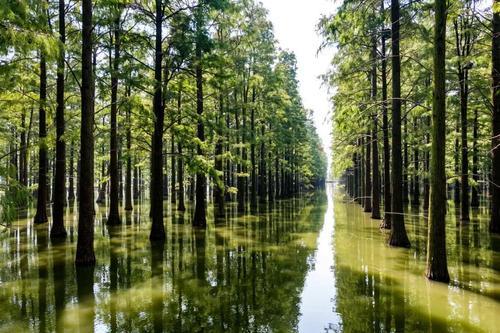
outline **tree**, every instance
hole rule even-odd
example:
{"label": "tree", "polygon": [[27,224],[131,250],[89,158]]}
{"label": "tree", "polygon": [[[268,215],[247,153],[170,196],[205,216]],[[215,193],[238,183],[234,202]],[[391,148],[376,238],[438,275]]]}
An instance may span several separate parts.
{"label": "tree", "polygon": [[92,0],[82,0],[82,69],[81,92],[81,125],[80,148],[79,203],[78,238],[75,262],[77,266],[93,266],[95,263],[95,257],[93,245],[94,233],[94,141],[93,131],[94,121],[93,91],[94,85],[93,81],[92,56],[93,39],[92,26]]}
{"label": "tree", "polygon": [[492,8],[493,12],[492,27],[493,28],[492,35],[492,115],[492,163],[491,186],[491,214],[489,228],[490,232],[495,233],[500,233],[500,186],[497,185],[500,184],[500,140],[500,1],[494,0]]}
{"label": "tree", "polygon": [[434,88],[432,116],[431,174],[430,181],[430,202],[428,236],[427,245],[427,270],[426,275],[429,279],[449,283],[449,276],[447,266],[445,226],[446,204],[446,185],[445,164],[446,126],[445,122],[446,116],[445,62],[446,50],[446,1],[442,0],[435,0],[434,51],[434,67],[433,84]]}
{"label": "tree", "polygon": [[66,237],[66,231],[64,225],[64,206],[66,202],[66,151],[64,134],[65,130],[65,121],[64,117],[65,101],[64,91],[65,87],[65,55],[64,46],[66,38],[65,27],[65,4],[64,0],[59,0],[59,32],[60,38],[59,53],[57,63],[56,100],[57,98],[56,117],[56,153],[55,182],[53,198],[53,222],[50,234],[51,239],[58,238],[62,238]]}
{"label": "tree", "polygon": [[392,131],[392,182],[392,202],[391,231],[389,242],[390,246],[405,247],[410,247],[410,242],[407,235],[404,222],[402,176],[402,164],[401,141],[401,114],[400,71],[401,67],[400,62],[400,34],[399,30],[400,26],[400,7],[399,0],[391,0],[391,21],[392,27],[391,32],[392,54]]}
{"label": "tree", "polygon": [[114,32],[114,41],[111,37],[112,44],[114,44],[114,54],[113,59],[109,61],[112,65],[111,74],[111,118],[110,141],[110,167],[109,171],[110,175],[110,205],[107,223],[109,225],[117,225],[121,224],[118,207],[119,205],[119,200],[118,196],[119,192],[118,179],[118,143],[117,132],[118,86],[119,83],[118,76],[120,69],[120,57],[121,29],[120,25],[121,15],[121,9],[119,4],[114,8],[110,9],[114,15],[112,31]]}

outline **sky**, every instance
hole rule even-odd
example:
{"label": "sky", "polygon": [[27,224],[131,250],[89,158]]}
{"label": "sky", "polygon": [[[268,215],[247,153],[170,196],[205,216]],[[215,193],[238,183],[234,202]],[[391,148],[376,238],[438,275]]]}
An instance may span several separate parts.
{"label": "sky", "polygon": [[334,50],[330,49],[324,50],[318,54],[317,50],[321,44],[321,38],[316,31],[317,25],[321,16],[333,13],[336,5],[333,0],[260,0],[269,12],[269,17],[274,27],[275,37],[278,41],[280,47],[294,52],[297,58],[298,76],[301,97],[305,108],[314,110],[314,122],[324,146],[325,150],[330,158],[331,153],[330,142],[331,127],[330,122],[330,114],[331,106],[327,87],[322,84],[322,80],[318,77],[328,71]]}

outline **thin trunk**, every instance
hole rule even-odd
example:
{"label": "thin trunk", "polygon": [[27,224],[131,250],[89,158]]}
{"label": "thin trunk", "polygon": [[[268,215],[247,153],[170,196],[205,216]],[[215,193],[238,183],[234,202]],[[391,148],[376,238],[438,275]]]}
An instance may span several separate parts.
{"label": "thin trunk", "polygon": [[427,251],[427,270],[426,274],[429,279],[449,283],[449,276],[447,268],[445,227],[446,203],[446,176],[445,171],[446,115],[445,64],[446,32],[446,0],[435,0],[434,62],[434,90],[433,99],[432,122],[431,169],[431,182],[430,203]]}
{"label": "thin trunk", "polygon": [[95,257],[93,244],[94,234],[94,139],[93,132],[94,120],[93,91],[94,87],[93,80],[94,80],[92,66],[92,0],[82,0],[82,64],[81,97],[81,106],[82,110],[81,117],[80,175],[79,180],[79,211],[78,234],[77,248],[75,262],[77,266],[95,265]]}
{"label": "thin trunk", "polygon": [[40,56],[40,71],[39,104],[39,162],[38,179],[37,202],[37,208],[33,223],[39,224],[47,222],[47,177],[48,166],[47,155],[47,144],[46,140],[47,136],[46,121],[46,109],[45,111],[47,100],[47,75],[46,60],[44,51],[41,51]]}
{"label": "thin trunk", "polygon": [[[219,131],[215,147],[214,157],[215,161],[215,170],[218,172],[220,179],[216,179],[215,183],[214,192],[215,203],[216,209],[215,213],[217,217],[223,217],[225,214],[225,203],[224,201],[225,197],[224,188],[225,190],[224,182],[224,178],[220,175],[223,175],[223,150],[222,137],[223,133],[220,129]],[[219,97],[219,115],[217,121],[219,129],[223,128],[222,127],[222,122],[224,118],[224,106],[222,93]]]}
{"label": "thin trunk", "polygon": [[493,26],[492,51],[492,131],[492,159],[491,190],[491,215],[489,229],[491,233],[500,233],[500,11],[498,11],[498,6],[500,6],[500,0],[493,0],[493,6],[494,8],[493,13],[492,28]]}
{"label": "thin trunk", "polygon": [[477,147],[478,139],[478,110],[476,107],[474,110],[473,137],[473,151],[472,172],[472,176],[474,181],[474,185],[472,186],[471,193],[471,207],[478,208],[480,204],[479,200],[478,185],[479,180],[478,169],[478,145]]}
{"label": "thin trunk", "polygon": [[250,154],[251,164],[251,196],[250,205],[252,210],[255,210],[257,207],[257,164],[256,166],[255,143],[256,138],[255,129],[255,106],[256,91],[254,86],[252,89],[252,104],[250,120],[251,124],[250,123],[251,129],[251,150]]}
{"label": "thin trunk", "polygon": [[[132,142],[131,129],[132,126],[131,121],[131,108],[129,105],[126,110],[126,145],[127,149],[126,162],[126,169],[125,192],[125,210],[129,211],[133,210],[132,195],[132,159],[131,140]],[[130,99],[131,95],[131,87],[127,85],[126,93],[127,91],[127,99]]]}
{"label": "thin trunk", "polygon": [[118,12],[113,25],[114,35],[114,55],[112,60],[111,81],[111,114],[110,153],[110,166],[109,170],[110,176],[110,201],[109,212],[107,222],[108,225],[117,225],[121,224],[119,213],[119,204],[118,157],[117,119],[117,109],[118,103],[117,96],[119,83],[118,78],[120,58],[120,19],[121,13]]}
{"label": "thin trunk", "polygon": [[[412,204],[416,206],[419,206],[420,202],[420,187],[419,166],[419,151],[418,144],[419,143],[415,142],[414,147],[414,168],[413,195],[413,199]],[[417,119],[415,117],[414,122],[414,134],[416,134],[418,129],[417,123]]]}
{"label": "thin trunk", "polygon": [[399,50],[400,38],[399,28],[400,24],[400,7],[399,0],[391,0],[391,21],[392,27],[391,32],[392,54],[392,121],[393,119],[392,129],[392,209],[391,232],[388,245],[402,247],[410,247],[410,242],[407,235],[404,222],[402,176],[402,163],[401,140],[401,108],[400,75],[400,54]]}
{"label": "thin trunk", "polygon": [[[382,39],[381,53],[382,61],[382,123],[384,139],[384,220],[382,223],[381,228],[386,229],[391,229],[391,204],[392,200],[391,195],[391,148],[389,145],[389,121],[387,113],[388,104],[387,101],[387,59],[385,47],[385,37],[383,34]],[[382,1],[381,12],[384,13],[384,1]]]}
{"label": "thin trunk", "polygon": [[[177,211],[185,211],[184,194],[184,160],[182,155],[183,151],[183,148],[181,140],[178,140],[178,151],[179,157],[177,165],[178,169],[177,173],[177,177],[179,186],[178,191],[178,198]],[[178,114],[180,115],[182,111],[181,107],[182,103],[182,81],[179,85],[177,109]],[[180,125],[180,119],[179,122]]]}
{"label": "thin trunk", "polygon": [[176,170],[176,166],[175,137],[173,132],[171,135],[171,203],[175,204],[176,202],[176,174],[177,168]]}
{"label": "thin trunk", "polygon": [[150,240],[163,242],[165,239],[165,231],[163,219],[163,201],[162,197],[163,181],[163,135],[164,109],[162,99],[162,61],[163,57],[162,44],[163,39],[162,34],[162,28],[164,12],[163,7],[163,2],[160,0],[155,0],[156,5],[155,26],[156,31],[155,42],[155,88],[153,102],[154,124],[154,132],[152,136],[151,171],[151,188],[150,209],[152,221],[150,236]]}
{"label": "thin trunk", "polygon": [[[372,153],[373,173],[372,202],[372,213],[371,217],[374,219],[381,219],[380,210],[380,174],[379,167],[378,134],[378,114],[376,111],[373,116],[372,139]],[[372,44],[372,63],[371,84],[372,88],[371,93],[372,102],[375,103],[377,102],[377,41],[375,37],[373,37]]]}
{"label": "thin trunk", "polygon": [[[197,123],[197,136],[199,143],[197,146],[197,155],[202,157],[204,154],[201,144],[205,141],[205,131],[203,117],[204,106],[203,104],[204,100],[203,91],[203,74],[201,60],[202,62],[202,49],[201,40],[202,36],[201,27],[201,10],[198,9],[196,21],[197,29],[197,38],[195,54],[196,60],[195,66],[196,82],[196,106],[198,118]],[[206,179],[205,170],[198,168],[196,175],[196,198],[193,222],[193,226],[204,227],[206,226]]]}
{"label": "thin trunk", "polygon": [[64,138],[65,125],[64,112],[65,105],[64,96],[64,87],[65,81],[64,74],[65,66],[64,61],[65,53],[64,49],[65,37],[65,5],[64,0],[59,0],[59,27],[60,43],[57,65],[56,96],[56,153],[55,176],[55,184],[53,194],[53,222],[50,234],[50,239],[59,238],[64,238],[67,234],[64,225],[64,206],[66,202],[66,150]]}

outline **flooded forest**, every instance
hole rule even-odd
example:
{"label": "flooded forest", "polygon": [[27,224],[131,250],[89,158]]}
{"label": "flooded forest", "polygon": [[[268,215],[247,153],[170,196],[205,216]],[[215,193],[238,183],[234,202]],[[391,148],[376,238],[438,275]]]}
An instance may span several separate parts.
{"label": "flooded forest", "polygon": [[[0,1],[0,332],[462,332],[498,332],[500,301],[500,1],[461,0],[388,1],[382,0],[328,2],[329,12],[313,13],[316,24],[310,28],[322,44],[311,48],[306,34],[294,36],[304,44],[298,49],[287,49],[276,32],[269,0],[50,0]],[[322,97],[306,91],[303,66],[328,92],[329,110],[311,110],[309,100]],[[292,19],[294,10],[307,16],[308,3],[293,0],[279,11],[288,25],[302,27],[306,23]],[[303,52],[318,54],[330,49],[332,56],[319,77],[313,74]]]}

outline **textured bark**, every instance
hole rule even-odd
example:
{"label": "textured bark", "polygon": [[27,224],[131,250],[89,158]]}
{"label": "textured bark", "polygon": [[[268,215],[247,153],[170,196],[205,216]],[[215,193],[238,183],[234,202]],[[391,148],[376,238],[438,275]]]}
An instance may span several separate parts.
{"label": "textured bark", "polygon": [[[201,36],[201,18],[197,17],[197,32],[198,36],[197,40],[195,53],[196,61],[195,67],[196,81],[196,106],[198,118],[197,125],[197,137],[200,143],[197,146],[197,155],[202,158],[204,155],[201,145],[205,140],[205,131],[203,117],[204,106],[203,104],[204,100],[203,91],[203,73],[201,61],[202,61]],[[205,170],[198,168],[196,175],[196,198],[193,221],[193,226],[206,227],[206,179]],[[201,13],[196,15],[198,16],[202,14]]]}
{"label": "textured bark", "polygon": [[[223,155],[222,131],[220,130],[219,131],[215,148],[214,156],[215,162],[215,169],[219,174],[220,180],[214,184],[214,198],[216,210],[215,211],[216,217],[223,217],[225,214],[224,178],[220,176],[223,175],[223,165],[224,163],[222,153]],[[224,96],[220,95],[219,100],[219,113],[217,121],[220,129],[222,128],[222,121],[224,118],[224,108],[223,97]]]}
{"label": "textured bark", "polygon": [[435,0],[435,20],[434,43],[434,85],[432,119],[431,170],[431,180],[430,203],[427,251],[427,270],[426,274],[429,279],[449,283],[449,276],[447,267],[445,225],[446,205],[446,176],[445,172],[446,116],[445,63],[446,33],[446,0]]}
{"label": "textured bark", "polygon": [[[492,94],[493,98],[492,109],[492,127],[493,131],[492,136],[492,160],[491,191],[491,215],[489,227],[490,232],[495,233],[500,233],[500,12],[497,10],[493,15],[493,20],[492,24],[493,30],[492,53]],[[494,0],[493,5],[498,7],[500,5],[499,0]]]}
{"label": "textured bark", "polygon": [[[419,162],[420,164],[419,157],[419,152],[418,143],[414,143],[414,167],[413,188],[413,194],[412,203],[415,207],[420,205],[420,187],[419,166]],[[418,129],[417,123],[417,119],[414,119],[414,133],[417,133]]]}
{"label": "textured bark", "polygon": [[267,198],[267,185],[266,172],[267,168],[266,163],[266,148],[264,140],[265,132],[264,124],[261,127],[261,135],[262,139],[261,140],[259,156],[260,156],[259,171],[258,177],[259,181],[258,191],[259,193],[259,201],[262,203],[266,202]]}
{"label": "textured bark", "polygon": [[164,109],[162,99],[162,61],[163,57],[162,44],[162,27],[164,12],[161,0],[155,0],[156,5],[155,26],[156,31],[155,42],[155,62],[154,66],[155,88],[153,100],[154,126],[154,132],[152,136],[151,171],[151,188],[150,209],[152,221],[150,236],[150,241],[159,241],[163,242],[165,239],[165,230],[163,220],[163,196],[162,192],[163,186],[163,137]]}
{"label": "textured bark", "polygon": [[93,103],[94,91],[92,61],[92,0],[82,0],[82,69],[81,92],[81,144],[80,148],[79,205],[78,237],[75,264],[78,266],[95,265],[95,257],[93,244],[94,236],[94,138],[93,134],[94,118],[94,108]]}
{"label": "textured bark", "polygon": [[[255,142],[256,138],[255,131],[255,108],[256,107],[252,106],[251,111],[250,119],[251,135],[250,160],[251,158],[251,186],[250,205],[253,212],[257,207],[257,174],[256,155],[256,151],[255,153],[256,146]],[[255,87],[253,87],[252,92],[252,105],[255,103],[256,93]]]}
{"label": "textured bark", "polygon": [[371,151],[372,141],[371,134],[372,133],[368,132],[365,147],[365,177],[364,181],[365,186],[364,191],[364,212],[372,212],[372,195],[371,160]]}
{"label": "textured bark", "polygon": [[474,111],[473,134],[473,153],[472,172],[472,176],[474,181],[474,185],[471,189],[471,207],[478,208],[480,204],[479,199],[478,187],[479,187],[478,183],[479,179],[478,170],[478,149],[477,145],[478,141],[478,108],[475,108]]}
{"label": "textured bark", "polygon": [[109,171],[110,175],[110,192],[109,196],[110,200],[109,211],[107,222],[108,225],[117,225],[121,224],[119,213],[119,201],[118,156],[117,120],[118,104],[118,100],[117,96],[118,92],[118,75],[120,68],[120,18],[121,14],[118,12],[113,24],[114,36],[114,55],[112,60],[111,79],[111,110],[110,123],[111,127],[110,138],[110,167]]}
{"label": "textured bark", "polygon": [[[371,198],[372,196],[372,219],[381,219],[380,210],[380,195],[381,191],[380,186],[379,155],[378,146],[378,114],[377,112],[373,115],[372,140],[372,146],[373,182]],[[377,41],[375,37],[373,37],[372,44],[372,56],[371,54],[372,62],[371,85],[371,94],[372,102],[376,103],[377,101]]]}
{"label": "textured bark", "polygon": [[[384,229],[391,229],[391,200],[392,202],[391,193],[391,148],[389,145],[389,122],[387,114],[387,60],[385,46],[385,36],[382,36],[382,44],[381,53],[382,59],[382,127],[384,139],[384,220],[380,227]],[[381,12],[384,13],[384,1],[382,1],[382,5]]]}
{"label": "textured bark", "polygon": [[69,174],[68,176],[69,180],[68,199],[69,203],[73,203],[75,199],[75,188],[74,181],[75,177],[74,162],[74,150],[75,150],[73,141],[71,141],[70,150],[69,170]]}
{"label": "textured bark", "polygon": [[50,234],[50,239],[59,238],[64,238],[67,234],[64,225],[64,208],[66,201],[66,151],[65,142],[63,137],[65,129],[64,108],[65,108],[64,91],[65,80],[64,75],[65,66],[64,61],[65,53],[64,49],[65,37],[65,5],[64,0],[59,0],[59,26],[60,44],[57,66],[56,93],[56,151],[55,176],[55,184],[53,194],[53,222]]}
{"label": "textured bark", "polygon": [[402,163],[401,140],[401,108],[400,75],[400,54],[399,50],[400,38],[399,28],[400,22],[400,9],[399,0],[391,0],[391,17],[392,27],[391,32],[392,54],[392,119],[393,123],[392,130],[392,203],[391,232],[388,245],[400,247],[410,247],[410,242],[407,235],[404,222],[402,176]]}
{"label": "textured bark", "polygon": [[[126,111],[126,146],[127,150],[126,161],[125,191],[125,210],[129,211],[133,210],[132,193],[132,156],[131,145],[132,141],[131,130],[131,107],[129,106]],[[128,86],[126,92],[127,90],[127,98],[130,98],[131,94],[131,88],[132,87]]]}
{"label": "textured bark", "polygon": [[39,154],[38,177],[37,204],[37,209],[34,218],[34,223],[39,224],[47,222],[47,185],[48,178],[47,174],[48,168],[46,138],[47,140],[46,117],[47,89],[47,78],[46,59],[43,50],[40,54],[40,76],[39,99]]}

